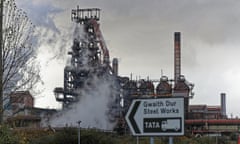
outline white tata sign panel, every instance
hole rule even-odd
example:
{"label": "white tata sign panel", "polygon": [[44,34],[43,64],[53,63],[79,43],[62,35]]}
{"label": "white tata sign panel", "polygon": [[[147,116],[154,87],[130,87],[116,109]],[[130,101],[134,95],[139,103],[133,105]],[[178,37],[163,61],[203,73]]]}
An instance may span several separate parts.
{"label": "white tata sign panel", "polygon": [[130,106],[125,118],[128,124],[133,135],[138,136],[177,136],[184,135],[184,98],[182,97],[171,97],[167,98],[163,97],[165,98],[147,99],[135,99]]}

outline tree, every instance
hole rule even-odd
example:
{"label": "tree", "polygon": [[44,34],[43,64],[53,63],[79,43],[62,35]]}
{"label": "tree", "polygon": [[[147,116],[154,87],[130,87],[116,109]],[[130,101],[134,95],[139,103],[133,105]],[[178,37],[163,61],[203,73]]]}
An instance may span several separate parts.
{"label": "tree", "polygon": [[3,33],[2,29],[3,21],[3,1],[5,0],[1,0],[0,3],[1,1],[0,6],[0,125],[2,124],[3,120],[3,87],[2,83],[3,79],[3,73],[2,58],[2,54],[3,44],[2,42],[3,36],[2,32]]}
{"label": "tree", "polygon": [[19,90],[30,90],[39,82],[40,78],[39,72],[40,72],[38,64],[36,58],[36,54],[37,50],[33,42],[37,40],[34,36],[34,25],[33,25],[25,12],[17,7],[14,0],[3,0],[3,6],[2,13],[3,11],[2,24],[2,77],[3,101],[7,98],[10,93]]}

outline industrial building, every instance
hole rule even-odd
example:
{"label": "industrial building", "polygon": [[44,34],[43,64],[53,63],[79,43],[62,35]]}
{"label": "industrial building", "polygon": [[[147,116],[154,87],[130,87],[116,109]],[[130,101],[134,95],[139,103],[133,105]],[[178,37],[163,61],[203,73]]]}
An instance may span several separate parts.
{"label": "industrial building", "polygon": [[6,119],[6,121],[10,126],[15,128],[15,127],[19,128],[24,127],[33,128],[37,128],[41,127],[41,121],[50,119],[51,116],[57,112],[57,110],[53,109],[47,109],[34,107],[34,99],[30,92],[28,91],[18,91],[11,93],[9,96],[10,101],[8,104],[8,109],[9,113]]}
{"label": "industrial building", "polygon": [[[133,99],[140,98],[150,98],[155,97],[155,98],[176,96],[180,96],[184,97],[185,124],[186,132],[194,134],[202,134],[220,132],[239,132],[240,120],[236,119],[229,119],[226,114],[226,94],[221,92],[221,103],[219,106],[197,105],[190,105],[190,99],[193,98],[193,89],[194,85],[188,81],[181,73],[181,32],[174,32],[174,78],[171,79],[166,76],[162,76],[159,80],[144,79],[134,80],[130,77],[123,77],[118,75],[118,61],[115,57],[110,65],[110,55],[102,34],[99,23],[100,17],[100,9],[96,8],[88,9],[80,9],[78,6],[77,9],[73,9],[71,15],[72,21],[78,24],[79,28],[84,36],[81,37],[81,34],[74,38],[72,49],[67,53],[71,56],[71,61],[69,65],[65,66],[64,71],[64,86],[55,88],[54,93],[57,101],[62,102],[64,108],[68,108],[74,103],[81,101],[82,89],[87,85],[90,89],[95,76],[101,79],[109,79],[116,82],[115,85],[112,85],[113,91],[119,91],[113,94],[112,98],[112,102],[109,106],[109,113],[111,117],[110,120],[114,121],[118,121],[118,127],[125,129],[127,127],[124,121],[124,117]],[[123,105],[119,104],[123,99]]]}
{"label": "industrial building", "polygon": [[188,119],[227,119],[226,108],[226,95],[225,93],[222,93],[220,94],[221,98],[221,105],[216,106],[202,105],[191,105],[189,106]]}

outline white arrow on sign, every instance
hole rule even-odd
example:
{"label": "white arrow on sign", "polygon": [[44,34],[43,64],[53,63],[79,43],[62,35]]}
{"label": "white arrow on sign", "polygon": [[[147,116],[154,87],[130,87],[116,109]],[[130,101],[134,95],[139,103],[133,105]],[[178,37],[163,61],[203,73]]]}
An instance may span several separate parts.
{"label": "white arrow on sign", "polygon": [[134,118],[135,115],[137,110],[138,110],[138,109],[140,102],[141,101],[134,101],[131,105],[131,107],[130,107],[128,112],[126,116],[126,118],[128,125],[131,125],[131,127],[130,127],[132,131],[133,132],[137,134],[141,134],[140,133],[139,127],[138,127],[135,119]]}
{"label": "white arrow on sign", "polygon": [[184,98],[182,97],[169,97],[169,98],[147,99],[137,99],[133,100],[131,105],[130,106],[125,118],[133,135],[140,136],[175,136],[184,135]]}

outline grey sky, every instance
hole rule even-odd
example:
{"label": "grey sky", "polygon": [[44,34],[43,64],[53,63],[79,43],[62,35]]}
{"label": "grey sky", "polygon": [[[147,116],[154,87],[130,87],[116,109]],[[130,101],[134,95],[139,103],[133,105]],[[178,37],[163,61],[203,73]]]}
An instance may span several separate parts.
{"label": "grey sky", "polygon": [[[182,34],[182,72],[189,81],[195,84],[194,92],[195,96],[191,103],[198,104],[220,105],[220,92],[227,92],[227,110],[228,114],[240,115],[239,110],[240,92],[238,86],[240,83],[240,69],[239,65],[240,61],[239,53],[240,39],[240,1],[234,0],[152,0],[80,0],[73,0],[69,1],[63,0],[17,0],[18,5],[26,11],[33,22],[41,31],[41,42],[39,56],[42,61],[42,74],[44,78],[46,91],[43,93],[44,97],[39,98],[35,101],[37,106],[56,106],[52,90],[57,86],[63,86],[63,68],[66,62],[66,51],[70,48],[72,41],[72,34],[70,16],[71,9],[76,8],[77,4],[82,8],[97,7],[102,9],[100,26],[109,49],[111,58],[115,57],[119,58],[120,64],[120,75],[128,75],[140,76],[145,79],[148,76],[153,79],[160,79],[161,69],[169,78],[173,78],[173,33],[179,30]],[[53,53],[57,53],[61,56],[55,61],[46,61],[54,55]]]}

